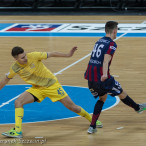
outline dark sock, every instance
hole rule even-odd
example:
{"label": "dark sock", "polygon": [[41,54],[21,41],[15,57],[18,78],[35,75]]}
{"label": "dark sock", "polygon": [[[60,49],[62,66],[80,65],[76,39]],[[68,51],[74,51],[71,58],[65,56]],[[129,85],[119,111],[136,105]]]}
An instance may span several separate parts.
{"label": "dark sock", "polygon": [[91,127],[96,128],[96,122],[98,119],[100,115],[104,102],[99,100],[98,100],[96,104],[95,105],[93,114],[92,119],[91,126],[90,124]]}
{"label": "dark sock", "polygon": [[123,103],[135,109],[135,111],[138,111],[139,109],[139,104],[135,103],[127,94],[126,98],[120,100],[123,102]]}

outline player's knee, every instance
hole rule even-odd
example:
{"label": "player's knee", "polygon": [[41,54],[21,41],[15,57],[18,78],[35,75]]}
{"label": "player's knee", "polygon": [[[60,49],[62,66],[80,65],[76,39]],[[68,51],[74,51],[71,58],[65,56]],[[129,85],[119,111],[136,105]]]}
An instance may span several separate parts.
{"label": "player's knee", "polygon": [[76,105],[75,104],[74,108],[73,108],[75,113],[79,113],[80,111],[80,107]]}
{"label": "player's knee", "polygon": [[22,100],[16,99],[15,102],[15,108],[23,107],[23,105],[21,101]]}
{"label": "player's knee", "polygon": [[102,98],[101,97],[100,101],[105,102],[107,100]]}
{"label": "player's knee", "polygon": [[128,94],[124,91],[119,95],[117,95],[121,98],[119,99],[124,99],[127,95]]}
{"label": "player's knee", "polygon": [[104,96],[99,96],[99,100],[105,102],[107,98],[107,97],[106,93]]}

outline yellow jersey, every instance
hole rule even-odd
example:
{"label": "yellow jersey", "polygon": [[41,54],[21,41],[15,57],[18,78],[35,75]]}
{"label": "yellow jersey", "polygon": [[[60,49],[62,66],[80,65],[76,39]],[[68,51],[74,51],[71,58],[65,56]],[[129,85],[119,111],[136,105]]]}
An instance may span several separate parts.
{"label": "yellow jersey", "polygon": [[9,79],[13,78],[17,73],[26,83],[36,86],[48,87],[55,83],[57,80],[57,79],[53,73],[48,69],[46,67],[42,62],[41,60],[43,59],[47,59],[47,53],[45,52],[31,52],[26,54],[27,58],[27,64],[19,64],[17,60],[12,66],[11,65],[10,71],[6,74]]}

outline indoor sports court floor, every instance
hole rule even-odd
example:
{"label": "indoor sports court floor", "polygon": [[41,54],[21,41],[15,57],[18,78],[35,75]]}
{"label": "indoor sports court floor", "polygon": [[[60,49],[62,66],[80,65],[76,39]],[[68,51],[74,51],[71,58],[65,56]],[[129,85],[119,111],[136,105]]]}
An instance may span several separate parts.
{"label": "indoor sports court floor", "polygon": [[[76,46],[79,48],[72,58],[51,58],[43,62],[52,72],[56,74],[57,78],[67,91],[75,103],[80,104],[88,111],[91,113],[96,101],[90,94],[87,89],[87,82],[84,78],[84,74],[90,57],[89,55],[93,48],[96,41],[104,35],[104,23],[109,20],[115,20],[119,22],[120,29],[116,41],[118,48],[114,56],[111,67],[111,73],[121,84],[124,90],[138,103],[142,103],[146,102],[146,75],[146,49],[145,45],[146,39],[146,16],[89,16],[0,16],[0,79],[2,79],[9,70],[10,65],[13,63],[13,59],[10,54],[11,50],[14,46],[22,46],[27,52],[36,51],[53,51],[68,52],[72,47]],[[110,108],[102,112],[100,119],[103,123],[104,127],[98,130],[98,132],[92,135],[87,134],[87,130],[89,126],[89,122],[81,117],[77,117],[71,113],[67,113],[66,117],[64,117],[65,113],[69,109],[64,109],[64,114],[60,115],[60,109],[52,107],[61,107],[57,104],[46,100],[44,105],[35,104],[35,108],[31,105],[25,107],[24,116],[26,123],[23,124],[23,130],[24,138],[19,140],[15,139],[6,138],[0,135],[0,145],[26,146],[33,142],[35,145],[64,146],[94,146],[98,145],[105,146],[145,146],[146,140],[146,112],[138,114],[117,99],[113,104],[104,108]],[[0,123],[0,133],[10,130],[15,125],[11,124],[14,120],[14,101],[17,97],[25,88],[30,88],[26,84],[23,89],[18,87],[25,83],[17,76],[9,82],[9,86],[0,91],[0,112],[1,116]],[[46,119],[41,120],[43,115],[44,115]],[[50,107],[45,109],[43,105]],[[51,116],[50,117],[46,117],[46,113]],[[51,30],[47,27],[51,25]],[[113,100],[109,98],[109,102]],[[36,118],[32,116],[36,114]],[[42,25],[44,30],[42,31]]]}

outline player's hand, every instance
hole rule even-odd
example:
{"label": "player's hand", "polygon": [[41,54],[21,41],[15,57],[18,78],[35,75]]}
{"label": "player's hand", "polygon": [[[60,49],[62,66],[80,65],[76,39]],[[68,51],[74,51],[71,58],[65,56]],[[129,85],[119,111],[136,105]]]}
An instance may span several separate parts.
{"label": "player's hand", "polygon": [[77,47],[73,47],[67,55],[67,57],[69,57],[73,56],[74,53],[77,49]]}
{"label": "player's hand", "polygon": [[103,82],[109,77],[106,75],[102,75],[101,77],[101,81]]}

